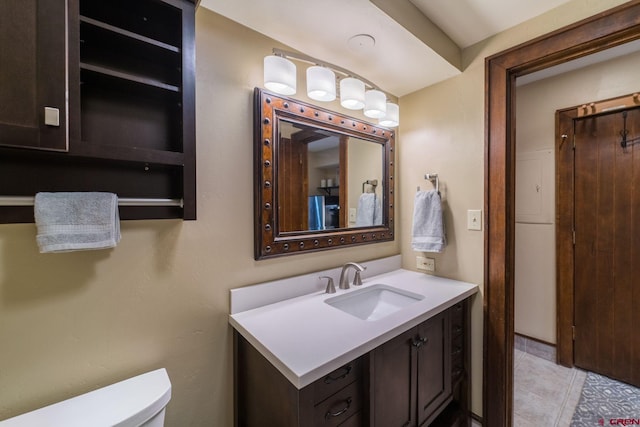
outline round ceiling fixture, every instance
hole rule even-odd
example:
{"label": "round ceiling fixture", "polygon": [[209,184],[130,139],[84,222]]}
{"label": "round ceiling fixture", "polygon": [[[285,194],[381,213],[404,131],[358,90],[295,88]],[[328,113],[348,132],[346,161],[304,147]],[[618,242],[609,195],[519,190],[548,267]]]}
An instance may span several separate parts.
{"label": "round ceiling fixture", "polygon": [[364,53],[368,52],[374,48],[376,42],[374,37],[370,35],[366,34],[358,34],[348,39],[347,44],[351,50],[358,52],[362,52]]}

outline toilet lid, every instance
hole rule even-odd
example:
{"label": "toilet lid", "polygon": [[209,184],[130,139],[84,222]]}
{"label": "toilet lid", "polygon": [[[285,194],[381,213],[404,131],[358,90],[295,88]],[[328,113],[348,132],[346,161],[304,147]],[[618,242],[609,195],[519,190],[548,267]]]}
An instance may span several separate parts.
{"label": "toilet lid", "polygon": [[171,384],[166,370],[162,368],[111,385],[61,402],[53,404],[19,416],[0,422],[1,427],[136,427],[150,419],[165,408],[171,397]]}

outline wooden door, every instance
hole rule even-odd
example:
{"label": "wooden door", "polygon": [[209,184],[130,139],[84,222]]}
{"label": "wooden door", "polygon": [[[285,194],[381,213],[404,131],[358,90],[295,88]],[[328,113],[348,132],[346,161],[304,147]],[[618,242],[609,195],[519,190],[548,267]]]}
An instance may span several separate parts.
{"label": "wooden door", "polygon": [[278,148],[278,181],[279,231],[286,232],[308,230],[308,186],[307,145],[288,138],[281,138]]}
{"label": "wooden door", "polygon": [[451,397],[450,336],[448,311],[423,323],[418,327],[417,368],[417,402],[418,422],[419,426],[425,425],[431,422],[436,410]]}
{"label": "wooden door", "polygon": [[66,98],[68,81],[67,76],[67,13],[65,0],[1,0],[0,8],[0,145],[59,150],[67,150],[67,103]]}
{"label": "wooden door", "polygon": [[[640,386],[640,334],[636,331],[640,321],[640,220],[640,145],[630,144],[625,148],[621,147],[621,132],[624,127],[622,111],[610,114],[575,120],[575,185],[574,200],[575,258],[574,262],[575,288],[574,322],[575,328],[574,361],[576,366]],[[640,109],[627,110],[627,136],[629,140],[640,137]]]}
{"label": "wooden door", "polygon": [[373,395],[371,399],[372,425],[376,427],[409,427],[416,426],[416,412],[415,408],[416,396],[416,384],[415,375],[417,363],[415,346],[413,346],[417,330],[413,328],[373,350],[371,354],[372,382],[371,386]]}

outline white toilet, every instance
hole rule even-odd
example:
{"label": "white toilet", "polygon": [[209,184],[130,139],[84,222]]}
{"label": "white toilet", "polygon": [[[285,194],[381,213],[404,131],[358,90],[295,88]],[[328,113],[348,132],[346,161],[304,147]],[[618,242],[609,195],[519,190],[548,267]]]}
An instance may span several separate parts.
{"label": "white toilet", "polygon": [[165,368],[163,368],[134,377],[88,393],[12,418],[0,422],[0,427],[140,427],[163,427],[165,409],[171,397],[171,384]]}

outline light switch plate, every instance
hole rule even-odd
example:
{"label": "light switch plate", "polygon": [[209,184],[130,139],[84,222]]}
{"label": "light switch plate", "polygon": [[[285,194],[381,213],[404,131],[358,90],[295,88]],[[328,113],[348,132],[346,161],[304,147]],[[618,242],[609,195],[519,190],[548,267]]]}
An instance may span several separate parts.
{"label": "light switch plate", "polygon": [[57,127],[61,126],[60,125],[60,116],[59,109],[51,107],[46,107],[44,108],[45,112],[45,125]]}
{"label": "light switch plate", "polygon": [[351,223],[355,223],[357,218],[357,212],[356,208],[349,208],[349,222]]}
{"label": "light switch plate", "polygon": [[467,224],[468,230],[482,230],[482,211],[480,210],[468,210],[468,214],[467,217],[468,219]]}

